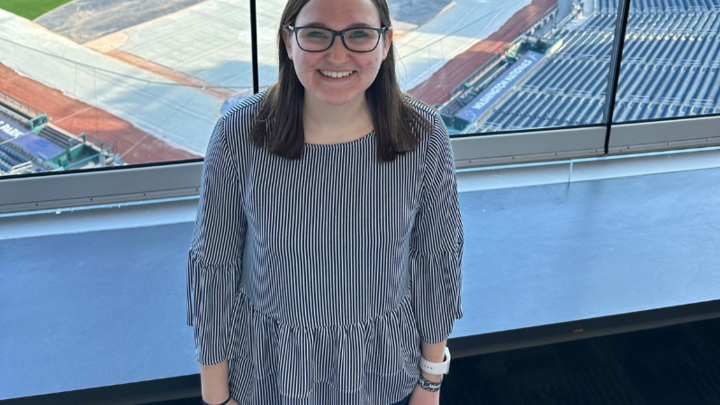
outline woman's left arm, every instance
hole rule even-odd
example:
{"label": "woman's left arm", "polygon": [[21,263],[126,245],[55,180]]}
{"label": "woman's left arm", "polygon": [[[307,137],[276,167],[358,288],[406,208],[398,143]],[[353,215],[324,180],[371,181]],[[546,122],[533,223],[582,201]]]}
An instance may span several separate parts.
{"label": "woman's left arm", "polygon": [[[434,130],[430,137],[426,152],[420,205],[416,218],[410,241],[410,263],[412,287],[412,301],[422,348],[422,355],[428,362],[443,363],[446,341],[452,330],[455,319],[462,319],[461,291],[462,281],[461,270],[464,241],[464,234],[459,205],[453,153],[446,127],[438,113],[433,115]],[[410,405],[436,405],[439,400],[439,391],[430,392],[417,385],[410,400]],[[424,377],[433,382],[441,382],[442,376],[422,372]]]}
{"label": "woman's left arm", "polygon": [[439,114],[435,113],[433,117],[434,130],[429,139],[425,155],[420,203],[410,239],[409,263],[411,275],[411,288],[413,307],[420,339],[428,349],[428,355],[432,356],[437,350],[434,345],[443,344],[439,351],[441,357],[444,350],[444,341],[450,336],[455,319],[462,318],[461,292],[462,280],[461,272],[464,243],[464,235],[459,203],[453,153],[446,127]]}

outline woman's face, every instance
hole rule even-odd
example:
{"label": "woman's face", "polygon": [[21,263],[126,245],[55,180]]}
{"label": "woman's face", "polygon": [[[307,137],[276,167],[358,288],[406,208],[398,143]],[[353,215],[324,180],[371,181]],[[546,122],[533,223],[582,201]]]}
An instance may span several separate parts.
{"label": "woman's face", "polygon": [[[350,51],[344,46],[340,37],[336,36],[330,48],[322,52],[306,52],[299,48],[293,33],[289,30],[282,30],[283,38],[288,55],[293,62],[296,74],[306,91],[306,98],[311,97],[330,105],[339,106],[358,98],[364,98],[364,92],[374,82],[382,62],[386,58],[392,38],[392,30],[388,29],[386,38],[381,36],[379,45],[371,52],[359,53]],[[381,21],[375,5],[369,0],[311,0],[302,9],[296,18],[294,26],[315,26],[339,31],[360,26],[374,28],[381,28]],[[350,76],[337,78],[329,77],[322,74],[327,71],[338,72],[353,72]]]}

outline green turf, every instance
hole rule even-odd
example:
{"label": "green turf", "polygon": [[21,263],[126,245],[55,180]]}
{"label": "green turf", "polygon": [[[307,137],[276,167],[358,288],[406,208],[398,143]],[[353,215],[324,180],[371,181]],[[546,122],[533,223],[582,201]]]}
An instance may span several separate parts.
{"label": "green turf", "polygon": [[32,20],[51,10],[71,1],[72,0],[0,0],[0,8],[26,18]]}

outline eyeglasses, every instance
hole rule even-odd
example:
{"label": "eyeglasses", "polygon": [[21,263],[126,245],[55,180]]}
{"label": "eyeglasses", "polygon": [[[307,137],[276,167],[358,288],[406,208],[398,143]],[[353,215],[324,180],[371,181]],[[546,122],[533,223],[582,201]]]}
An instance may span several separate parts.
{"label": "eyeglasses", "polygon": [[330,48],[334,40],[335,36],[340,36],[345,47],[352,52],[364,53],[373,51],[379,43],[380,37],[388,27],[376,28],[352,28],[341,31],[335,31],[328,29],[316,27],[295,27],[289,24],[285,27],[290,29],[295,33],[296,41],[301,49],[308,52],[321,52]]}

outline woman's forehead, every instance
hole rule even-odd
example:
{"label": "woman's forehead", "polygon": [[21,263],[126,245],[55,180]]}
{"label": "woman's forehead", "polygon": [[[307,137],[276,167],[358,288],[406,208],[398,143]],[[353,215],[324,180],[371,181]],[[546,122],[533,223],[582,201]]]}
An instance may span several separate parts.
{"label": "woman's forehead", "polygon": [[315,25],[328,28],[341,29],[365,25],[365,26],[376,27],[380,22],[379,14],[374,4],[371,0],[310,0],[301,10],[295,20],[295,25]]}

